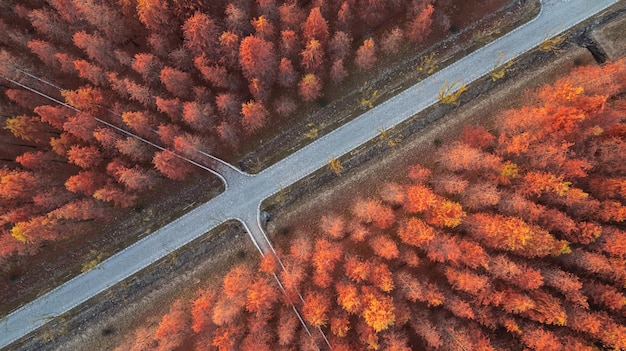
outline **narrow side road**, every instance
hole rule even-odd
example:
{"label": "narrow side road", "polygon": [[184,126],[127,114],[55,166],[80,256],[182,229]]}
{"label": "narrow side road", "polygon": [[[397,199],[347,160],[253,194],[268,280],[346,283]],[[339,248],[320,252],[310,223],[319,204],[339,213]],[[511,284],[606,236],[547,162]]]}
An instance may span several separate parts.
{"label": "narrow side road", "polygon": [[381,127],[389,129],[437,102],[437,95],[445,81],[468,84],[490,72],[498,62],[502,64],[536,47],[550,37],[557,35],[614,4],[620,0],[544,0],[541,12],[535,19],[440,71],[319,139],[256,175],[249,175],[223,164],[215,167],[222,172],[227,184],[225,192],[101,263],[88,272],[76,277],[41,297],[23,306],[0,320],[0,348],[7,347],[36,330],[50,320],[62,315],[176,250],[224,222],[231,219],[239,220],[248,227],[250,236],[261,253],[269,253],[272,247],[259,225],[258,212],[261,201],[326,165],[331,157],[340,157],[377,136]]}

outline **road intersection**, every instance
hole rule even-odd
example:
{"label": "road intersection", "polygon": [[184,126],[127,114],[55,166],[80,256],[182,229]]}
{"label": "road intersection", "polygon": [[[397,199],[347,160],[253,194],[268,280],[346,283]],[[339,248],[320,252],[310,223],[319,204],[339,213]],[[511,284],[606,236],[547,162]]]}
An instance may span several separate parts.
{"label": "road intersection", "polygon": [[52,319],[60,316],[142,270],[228,220],[236,220],[243,223],[258,250],[263,254],[272,252],[273,248],[261,226],[259,210],[262,201],[325,166],[331,158],[344,155],[379,135],[381,128],[390,129],[430,106],[438,102],[438,94],[444,81],[468,84],[489,73],[499,64],[503,64],[538,46],[547,39],[556,36],[621,0],[543,0],[540,14],[532,20],[493,42],[477,50],[322,137],[255,175],[243,173],[234,167],[212,158],[215,171],[221,175],[226,184],[224,192],[102,262],[93,269],[74,278],[33,301],[19,308],[0,320],[0,348],[5,348],[38,329]]}

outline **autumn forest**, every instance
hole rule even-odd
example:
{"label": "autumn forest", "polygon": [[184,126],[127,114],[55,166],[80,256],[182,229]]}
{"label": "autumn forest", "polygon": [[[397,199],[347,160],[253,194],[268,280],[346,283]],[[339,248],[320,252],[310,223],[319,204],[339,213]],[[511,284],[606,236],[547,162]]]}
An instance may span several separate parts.
{"label": "autumn forest", "polygon": [[[594,351],[600,349],[626,349],[626,95],[626,59],[595,66],[579,66],[555,82],[528,93],[524,107],[503,111],[488,125],[467,125],[456,140],[441,143],[428,162],[407,166],[401,181],[379,181],[372,196],[353,194],[346,208],[312,214],[315,227],[297,227],[276,243],[277,255],[250,258],[231,267],[224,276],[200,283],[192,297],[179,297],[158,320],[131,330],[117,350],[318,350],[473,350]],[[403,48],[418,48],[434,33],[457,32],[450,16],[456,5],[454,0],[348,0],[344,1],[204,0],[8,0],[0,2],[0,103],[3,127],[0,131],[0,266],[14,257],[28,258],[46,249],[46,243],[85,234],[84,223],[116,221],[110,214],[117,208],[132,210],[139,200],[161,185],[184,181],[200,169],[191,164],[204,162],[206,153],[237,159],[254,136],[270,134],[298,115],[298,110],[319,103],[330,88],[374,70],[382,59],[393,60]]]}
{"label": "autumn forest", "polygon": [[[625,97],[626,59],[599,67],[582,67],[553,84],[537,90],[528,106],[500,114],[491,132],[480,126],[467,126],[457,141],[439,148],[433,170],[416,164],[406,170],[406,183],[389,182],[378,185],[378,196],[370,198],[355,197],[346,211],[323,214],[315,231],[300,229],[279,251],[278,262],[269,254],[255,264],[240,264],[230,269],[219,286],[200,288],[192,299],[176,300],[158,324],[139,328],[121,350],[189,350],[313,350],[329,343],[333,350],[511,350],[564,351],[626,348],[626,232],[623,224],[626,217],[624,171],[626,150]],[[308,330],[299,321],[294,308],[300,312]],[[277,286],[274,275],[282,282]]]}
{"label": "autumn forest", "polygon": [[[238,0],[234,1],[90,0],[3,1],[1,5],[0,31],[7,34],[0,37],[0,71],[6,122],[2,140],[3,166],[0,170],[0,259],[15,254],[32,254],[38,251],[42,242],[60,240],[80,231],[78,223],[106,217],[110,207],[132,207],[140,195],[166,179],[181,180],[196,169],[180,157],[203,162],[203,153],[234,154],[259,129],[272,127],[272,119],[288,118],[301,103],[311,103],[323,95],[324,85],[341,83],[352,69],[361,72],[372,68],[380,55],[394,55],[406,39],[416,46],[433,30],[446,31],[451,25],[446,13],[452,1],[320,1],[302,6],[296,2]],[[367,33],[401,14],[403,26],[390,27],[376,37]]]}

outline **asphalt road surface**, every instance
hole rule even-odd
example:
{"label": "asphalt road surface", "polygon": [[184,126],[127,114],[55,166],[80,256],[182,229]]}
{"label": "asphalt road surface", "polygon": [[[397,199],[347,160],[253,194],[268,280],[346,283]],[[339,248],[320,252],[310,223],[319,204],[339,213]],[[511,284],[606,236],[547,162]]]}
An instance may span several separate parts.
{"label": "asphalt road surface", "polygon": [[437,96],[444,81],[468,84],[492,71],[496,65],[504,63],[536,47],[546,39],[557,35],[614,4],[620,0],[544,0],[540,14],[533,20],[420,82],[319,139],[256,175],[245,174],[227,165],[220,166],[220,171],[228,186],[223,193],[104,261],[88,272],[80,275],[11,313],[0,321],[0,348],[6,347],[33,332],[50,320],[67,312],[195,239],[229,219],[240,220],[248,230],[251,238],[261,253],[268,253],[272,248],[259,224],[259,206],[261,201],[326,165],[332,157],[339,157],[378,136],[381,128],[389,129],[428,107],[438,102]]}

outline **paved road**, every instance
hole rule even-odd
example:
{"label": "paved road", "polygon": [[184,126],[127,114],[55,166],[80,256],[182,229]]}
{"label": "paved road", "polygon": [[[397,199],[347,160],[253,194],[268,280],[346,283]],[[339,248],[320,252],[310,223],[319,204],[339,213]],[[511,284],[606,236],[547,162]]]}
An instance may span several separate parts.
{"label": "paved road", "polygon": [[[261,201],[326,165],[330,158],[342,156],[378,135],[381,127],[390,128],[437,102],[437,95],[444,81],[460,81],[467,84],[490,72],[499,59],[501,64],[537,46],[546,38],[557,35],[619,1],[615,0],[544,0],[541,12],[535,19],[503,37],[467,56],[330,133],[256,175],[248,175],[226,165],[217,166],[228,184],[225,192],[101,263],[92,270],[78,276],[43,296],[11,313],[0,321],[0,348],[4,348],[37,329],[51,319],[63,314],[188,243],[229,219],[239,220],[248,228],[251,238],[262,253],[268,253],[272,248],[258,222],[258,212]],[[499,58],[499,53],[504,53],[504,59]]]}

